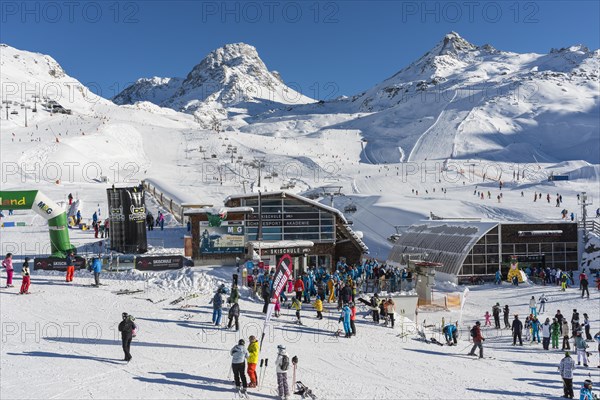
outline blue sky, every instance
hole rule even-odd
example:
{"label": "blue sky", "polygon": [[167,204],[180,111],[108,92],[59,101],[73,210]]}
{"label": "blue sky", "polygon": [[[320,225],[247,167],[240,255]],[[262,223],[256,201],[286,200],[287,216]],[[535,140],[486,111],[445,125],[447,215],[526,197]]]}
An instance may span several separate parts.
{"label": "blue sky", "polygon": [[440,41],[447,32],[454,31],[476,45],[488,43],[501,50],[546,53],[553,47],[563,47],[580,43],[594,49],[600,48],[599,2],[595,1],[447,1],[433,2],[411,1],[274,1],[265,2],[179,1],[38,2],[4,1],[0,4],[0,41],[18,48],[51,55],[73,76],[85,84],[101,87],[103,97],[111,97],[137,78],[153,76],[185,76],[208,52],[227,43],[242,42],[254,45],[270,70],[278,70],[285,81],[299,86],[304,94],[321,99],[358,93],[385,79],[415,60]]}

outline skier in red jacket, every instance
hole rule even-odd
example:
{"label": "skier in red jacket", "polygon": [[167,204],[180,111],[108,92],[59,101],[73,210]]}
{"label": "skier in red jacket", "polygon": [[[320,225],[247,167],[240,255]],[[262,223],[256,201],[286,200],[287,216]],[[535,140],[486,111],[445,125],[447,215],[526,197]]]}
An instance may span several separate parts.
{"label": "skier in red jacket", "polygon": [[296,297],[297,299],[301,299],[302,297],[302,293],[303,293],[305,288],[304,283],[300,277],[298,277],[294,285],[294,290],[296,293]]}
{"label": "skier in red jacket", "polygon": [[478,347],[479,349],[479,358],[483,358],[483,349],[482,344],[485,339],[483,338],[480,327],[480,323],[478,320],[471,330],[471,337],[473,338],[473,342],[474,344],[469,354],[467,355],[475,356],[475,351]]}

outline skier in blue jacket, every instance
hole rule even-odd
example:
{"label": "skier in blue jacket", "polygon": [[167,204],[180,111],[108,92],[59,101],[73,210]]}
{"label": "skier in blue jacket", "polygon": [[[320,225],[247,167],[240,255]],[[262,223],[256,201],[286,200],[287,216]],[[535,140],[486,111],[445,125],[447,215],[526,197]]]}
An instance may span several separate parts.
{"label": "skier in blue jacket", "polygon": [[348,304],[344,304],[341,315],[339,321],[342,322],[343,320],[343,324],[346,338],[350,338],[352,336],[351,323],[351,310]]}
{"label": "skier in blue jacket", "polygon": [[222,311],[223,299],[220,291],[218,290],[211,301],[213,305],[213,311],[212,322],[218,327],[221,323]]}
{"label": "skier in blue jacket", "polygon": [[532,322],[531,321],[532,335],[532,342],[536,341],[536,337],[539,344],[541,342],[540,337],[539,331],[541,327],[541,325],[538,319],[534,316]]}
{"label": "skier in blue jacket", "polygon": [[444,333],[447,344],[447,345],[451,346],[453,344],[457,344],[457,329],[455,324],[447,324],[443,329],[443,333]]}

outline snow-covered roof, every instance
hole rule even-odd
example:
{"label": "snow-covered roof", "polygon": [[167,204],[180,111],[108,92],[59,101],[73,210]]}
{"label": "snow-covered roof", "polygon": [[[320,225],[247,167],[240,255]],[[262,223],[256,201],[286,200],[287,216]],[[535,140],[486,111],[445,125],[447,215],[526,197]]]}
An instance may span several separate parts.
{"label": "snow-covered roof", "polygon": [[443,267],[439,271],[453,275],[458,274],[466,257],[473,246],[489,231],[498,226],[498,222],[464,221],[441,220],[432,222],[428,220],[412,225],[399,238],[390,253],[389,260],[393,262],[401,262],[403,254],[410,254],[427,253],[427,261],[443,263]]}
{"label": "snow-covered roof", "polygon": [[251,213],[255,210],[251,207],[222,207],[218,208],[210,207],[205,207],[207,208],[193,209],[185,210],[184,215],[208,214],[210,213],[214,215],[219,214],[223,212],[232,213]]}
{"label": "snow-covered roof", "polygon": [[256,249],[260,247],[262,249],[285,248],[302,247],[313,247],[315,242],[303,240],[282,240],[280,241],[252,241],[248,242],[252,247]]}

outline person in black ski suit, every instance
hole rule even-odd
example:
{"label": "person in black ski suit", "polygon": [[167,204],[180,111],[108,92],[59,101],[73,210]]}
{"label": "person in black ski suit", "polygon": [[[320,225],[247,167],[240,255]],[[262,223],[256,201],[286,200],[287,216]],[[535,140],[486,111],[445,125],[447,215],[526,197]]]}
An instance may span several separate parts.
{"label": "person in black ski suit", "polygon": [[125,356],[123,360],[129,362],[132,358],[130,351],[130,347],[133,336],[133,331],[137,328],[131,317],[124,311],[122,314],[122,320],[119,325],[117,329],[121,332],[122,340],[122,345]]}
{"label": "person in black ski suit", "polygon": [[495,328],[497,329],[501,329],[500,322],[500,316],[501,308],[499,303],[496,303],[495,307],[494,305],[493,308],[493,315],[495,323]]}
{"label": "person in black ski suit", "polygon": [[270,282],[267,281],[263,282],[261,290],[262,290],[261,295],[263,299],[264,302],[263,307],[263,311],[262,309],[263,314],[266,314],[270,301],[270,292],[269,283]]}
{"label": "person in black ski suit", "polygon": [[516,345],[517,338],[519,341],[519,345],[521,346],[523,345],[522,338],[522,333],[523,325],[521,321],[519,320],[518,315],[515,315],[515,317],[512,324],[513,340],[513,345]]}
{"label": "person in black ski suit", "polygon": [[584,275],[580,281],[581,289],[582,292],[581,297],[584,298],[584,294],[587,293],[587,298],[589,299],[590,296],[588,286],[589,286],[589,282],[586,276]]}
{"label": "person in black ski suit", "polygon": [[576,309],[573,309],[573,313],[572,315],[571,322],[572,336],[575,336],[576,332],[579,330],[580,326],[580,318],[579,314]]}
{"label": "person in black ski suit", "polygon": [[511,325],[509,321],[509,306],[507,305],[506,304],[503,310],[503,314],[505,327],[506,329],[510,329],[511,327]]}
{"label": "person in black ski suit", "polygon": [[239,316],[240,312],[239,305],[238,303],[234,303],[229,310],[228,315],[228,328],[231,328],[232,326],[233,321],[235,320],[235,330],[239,332]]}

